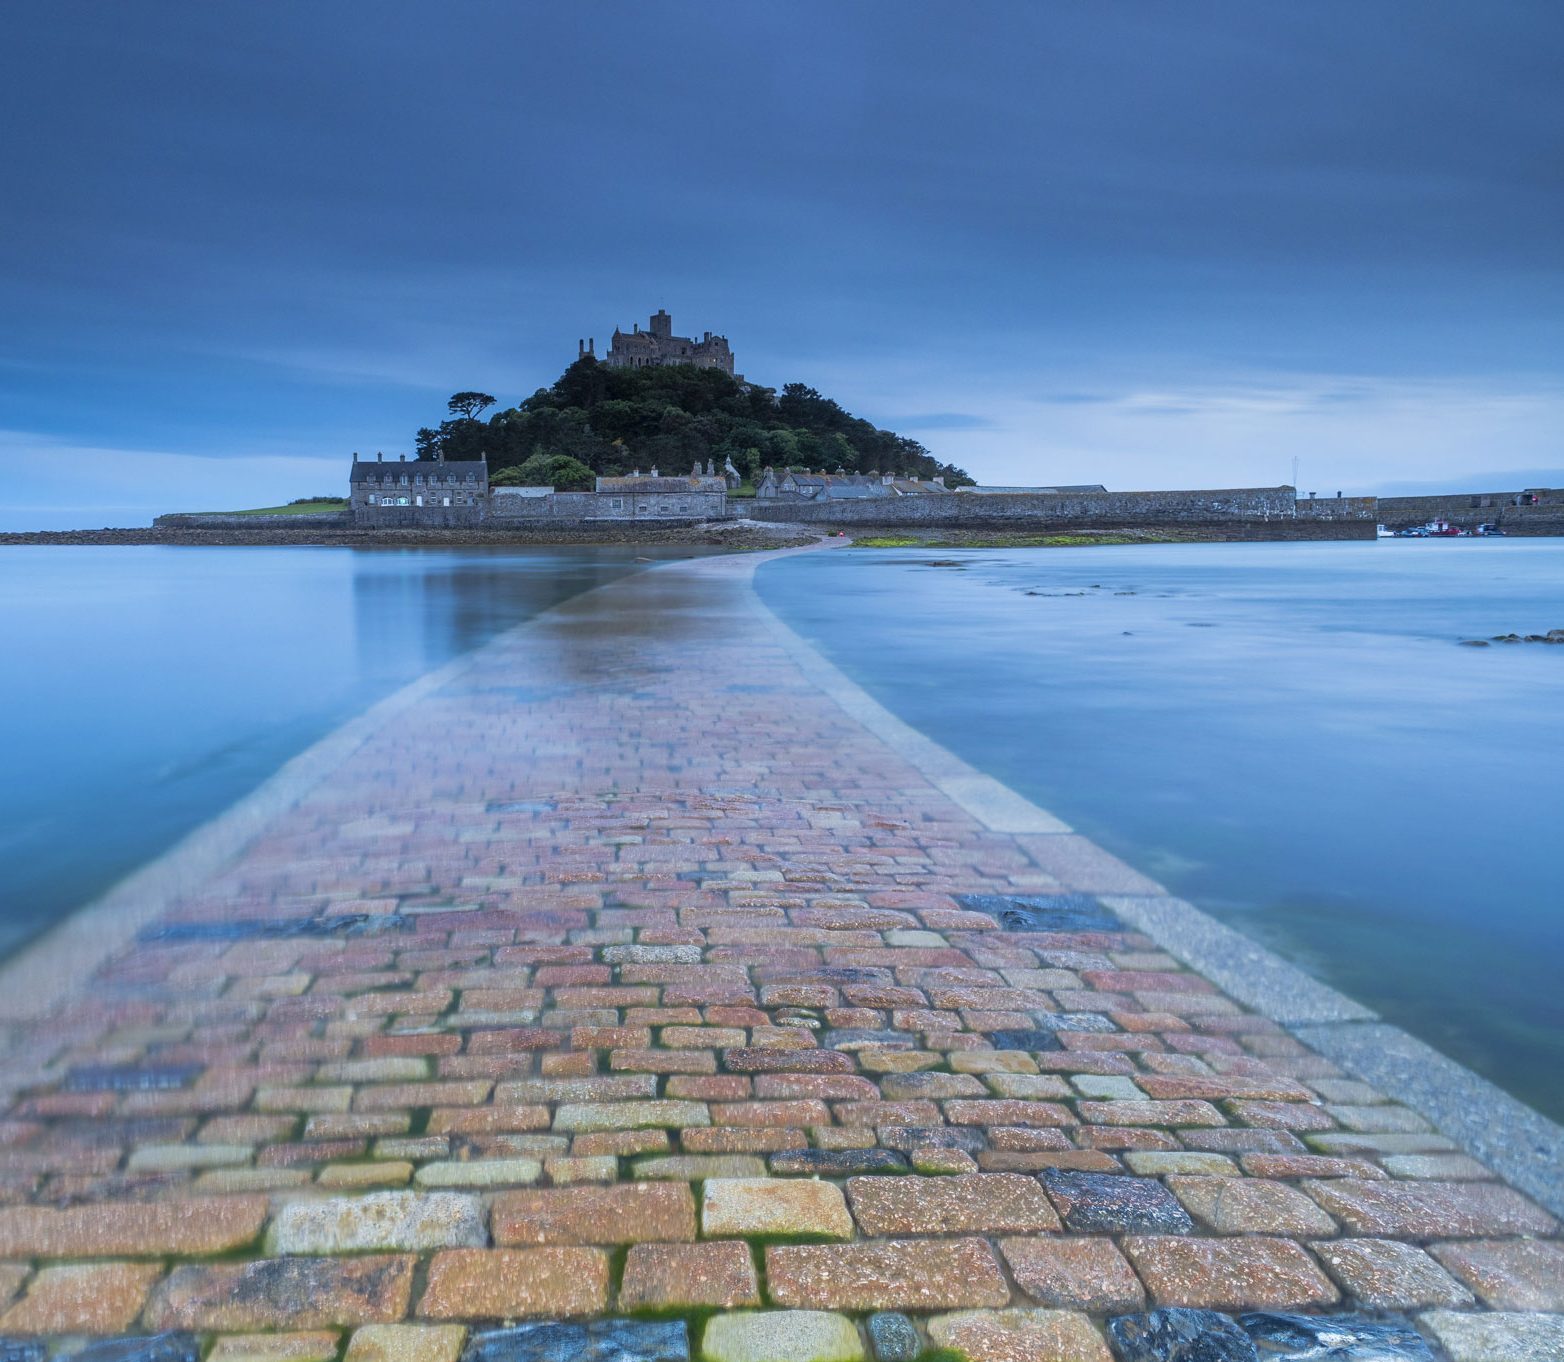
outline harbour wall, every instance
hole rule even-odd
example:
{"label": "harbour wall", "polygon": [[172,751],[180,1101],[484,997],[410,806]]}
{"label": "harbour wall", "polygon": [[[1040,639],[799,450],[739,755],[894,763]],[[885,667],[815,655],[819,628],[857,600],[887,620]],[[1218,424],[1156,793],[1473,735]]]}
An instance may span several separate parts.
{"label": "harbour wall", "polygon": [[1378,520],[1392,530],[1421,525],[1440,518],[1459,528],[1473,529],[1480,524],[1496,524],[1510,535],[1564,535],[1564,502],[1546,502],[1534,505],[1513,506],[1514,493],[1474,493],[1430,496],[1379,498]]}
{"label": "harbour wall", "polygon": [[329,528],[345,528],[353,523],[351,515],[345,510],[341,512],[322,512],[264,515],[225,513],[170,513],[156,517],[152,523],[155,529],[197,529],[202,530],[225,529],[258,530],[295,528],[301,531]]}
{"label": "harbour wall", "polygon": [[1292,488],[1102,493],[941,493],[808,502],[787,500],[755,501],[747,512],[752,519],[845,525],[983,528],[1010,524],[1061,526],[1086,522],[1111,526],[1162,523],[1203,524],[1237,519],[1264,522],[1294,519],[1295,498]]}

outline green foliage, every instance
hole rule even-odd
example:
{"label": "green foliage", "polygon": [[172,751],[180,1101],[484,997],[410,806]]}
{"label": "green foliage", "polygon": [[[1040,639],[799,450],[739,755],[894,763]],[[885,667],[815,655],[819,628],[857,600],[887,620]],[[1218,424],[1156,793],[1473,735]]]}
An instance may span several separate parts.
{"label": "green foliage", "polygon": [[[633,369],[609,368],[588,355],[573,363],[553,385],[482,421],[468,399],[484,399],[486,394],[457,393],[448,405],[452,418],[417,432],[415,443],[418,458],[488,459],[492,482],[498,472],[526,464],[536,456],[566,457],[596,474],[622,474],[656,465],[662,472],[682,474],[695,462],[713,461],[719,469],[730,459],[745,482],[755,483],[766,466],[904,474],[924,478],[943,475],[950,488],[974,481],[962,469],[940,462],[918,441],[876,428],[804,384],[788,384],[780,391],[740,384],[721,370],[674,366]],[[537,480],[564,488],[558,478]]]}
{"label": "green foliage", "polygon": [[506,467],[490,475],[491,486],[551,486],[560,491],[589,491],[595,487],[595,474],[589,466],[567,455],[551,455],[539,453],[531,456],[520,464]]}
{"label": "green foliage", "polygon": [[490,395],[475,391],[465,391],[453,395],[447,405],[448,412],[454,417],[474,419],[485,409],[496,404],[497,399]]}
{"label": "green foliage", "polygon": [[318,496],[296,498],[287,504],[291,506],[312,505],[324,505],[329,504],[344,505],[348,502],[348,497],[333,495],[322,495]]}

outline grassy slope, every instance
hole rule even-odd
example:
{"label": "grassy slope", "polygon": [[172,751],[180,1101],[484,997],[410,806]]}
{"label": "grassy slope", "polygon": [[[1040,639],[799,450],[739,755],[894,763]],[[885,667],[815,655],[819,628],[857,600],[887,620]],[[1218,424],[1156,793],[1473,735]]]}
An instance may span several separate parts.
{"label": "grassy slope", "polygon": [[280,506],[223,512],[223,514],[246,515],[295,515],[342,511],[346,509],[345,503],[334,501],[312,501]]}

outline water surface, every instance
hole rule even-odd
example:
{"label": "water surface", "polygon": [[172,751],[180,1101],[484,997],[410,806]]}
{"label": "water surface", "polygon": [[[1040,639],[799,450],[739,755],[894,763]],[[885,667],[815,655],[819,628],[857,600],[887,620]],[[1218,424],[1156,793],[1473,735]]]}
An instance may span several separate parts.
{"label": "water surface", "polygon": [[1459,646],[1459,639],[1564,628],[1564,542],[1466,540],[1328,544],[1193,545],[987,551],[841,550],[763,565],[757,584],[771,606],[893,711],[1193,902],[1250,934],[1555,1117],[1564,1120],[1564,861],[1564,645]]}
{"label": "water surface", "polygon": [[296,752],[407,682],[567,598],[661,559],[699,551],[632,548],[551,548],[539,550],[0,546],[0,957],[252,790]]}

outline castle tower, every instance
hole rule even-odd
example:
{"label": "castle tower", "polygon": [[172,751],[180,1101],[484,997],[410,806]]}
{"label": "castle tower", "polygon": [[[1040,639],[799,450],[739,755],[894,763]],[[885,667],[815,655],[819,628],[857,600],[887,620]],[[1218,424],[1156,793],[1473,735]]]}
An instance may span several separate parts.
{"label": "castle tower", "polygon": [[671,338],[671,316],[665,309],[659,309],[650,319],[650,332],[656,339],[665,340]]}

